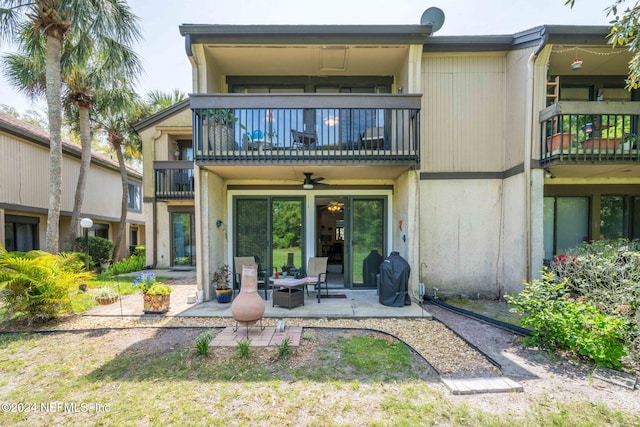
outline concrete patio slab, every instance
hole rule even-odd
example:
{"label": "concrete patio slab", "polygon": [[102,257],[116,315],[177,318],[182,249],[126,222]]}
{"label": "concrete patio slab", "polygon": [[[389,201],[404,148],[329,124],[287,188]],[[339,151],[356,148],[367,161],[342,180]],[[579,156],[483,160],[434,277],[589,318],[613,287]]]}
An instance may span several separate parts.
{"label": "concrete patio slab", "polygon": [[[299,318],[416,318],[431,319],[432,317],[422,306],[414,302],[410,305],[399,307],[391,307],[380,304],[375,290],[353,290],[341,288],[333,288],[328,291],[333,294],[344,294],[347,298],[322,298],[320,304],[313,293],[304,296],[304,305],[289,309],[285,307],[272,306],[271,291],[268,292],[268,298],[265,302],[265,318],[277,319],[294,317]],[[163,315],[146,314],[142,313],[142,294],[134,294],[123,296],[121,300],[110,305],[93,307],[85,313],[85,316],[135,316],[148,317],[159,316],[208,317],[231,317],[231,303],[221,304],[214,300],[201,303],[188,303],[189,297],[195,296],[197,289],[194,272],[175,272],[160,270],[155,272],[157,276],[171,278],[166,282],[175,288],[171,295],[171,309]],[[259,294],[264,300],[264,291],[260,290]],[[274,321],[270,321],[269,326],[275,325]],[[131,274],[132,278],[137,275]]]}

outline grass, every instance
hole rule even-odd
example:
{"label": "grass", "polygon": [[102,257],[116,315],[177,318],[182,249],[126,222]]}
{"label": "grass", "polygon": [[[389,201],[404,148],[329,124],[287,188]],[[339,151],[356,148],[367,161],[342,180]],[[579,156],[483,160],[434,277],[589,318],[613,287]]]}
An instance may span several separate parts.
{"label": "grass", "polygon": [[[158,330],[150,329],[69,333],[0,335],[0,393],[3,402],[33,404],[36,411],[0,411],[0,425],[30,426],[35,425],[300,425],[318,426],[347,425],[396,426],[435,425],[535,426],[540,425],[638,425],[640,417],[597,404],[574,400],[542,398],[531,403],[531,409],[519,414],[508,411],[498,414],[484,412],[441,392],[434,385],[436,378],[421,376],[425,369],[404,345],[380,334],[366,335],[314,331],[307,335],[301,348],[294,349],[287,360],[275,363],[275,348],[253,349],[245,360],[238,356],[235,347],[212,348],[208,357],[196,355],[193,344],[203,329],[188,328],[177,330]],[[75,404],[81,411],[64,410],[64,404]],[[389,364],[393,364],[394,377],[389,377]],[[39,404],[53,403],[48,408]]]}

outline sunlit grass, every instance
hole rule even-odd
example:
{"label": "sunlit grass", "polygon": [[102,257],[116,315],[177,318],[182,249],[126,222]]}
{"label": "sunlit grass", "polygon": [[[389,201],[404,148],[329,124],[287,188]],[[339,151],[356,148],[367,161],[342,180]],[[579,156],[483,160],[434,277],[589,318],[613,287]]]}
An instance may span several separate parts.
{"label": "sunlit grass", "polygon": [[[573,400],[554,400],[542,398],[531,401],[527,411],[494,413],[483,411],[453,398],[403,369],[402,346],[380,338],[368,337],[347,338],[333,346],[320,348],[323,357],[296,358],[296,354],[286,363],[274,362],[275,349],[265,349],[261,356],[258,351],[247,359],[236,357],[233,347],[226,357],[215,348],[208,357],[196,355],[194,344],[202,330],[193,330],[182,345],[170,340],[171,345],[158,345],[159,333],[149,333],[147,337],[131,342],[126,331],[113,331],[102,334],[87,332],[51,334],[0,335],[0,363],[2,401],[34,403],[59,402],[92,405],[85,411],[60,411],[0,412],[0,425],[302,425],[317,426],[346,425],[395,426],[440,425],[518,426],[559,425],[585,426],[602,425],[639,425],[639,414],[627,414],[605,405]],[[407,376],[390,382],[381,380],[390,363],[397,363]],[[509,405],[510,397],[504,396],[504,405]]]}

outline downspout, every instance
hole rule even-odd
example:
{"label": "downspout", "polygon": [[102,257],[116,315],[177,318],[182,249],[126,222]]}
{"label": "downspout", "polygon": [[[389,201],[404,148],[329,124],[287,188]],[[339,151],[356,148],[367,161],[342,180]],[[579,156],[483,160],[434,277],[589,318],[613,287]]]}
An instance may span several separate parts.
{"label": "downspout", "polygon": [[[157,263],[157,234],[158,230],[157,219],[157,201],[155,195],[155,170],[154,168],[153,178],[154,176],[153,189],[153,246],[153,263],[149,266],[152,270],[156,267]],[[157,131],[156,134],[152,138],[152,142],[151,146],[152,152],[152,159],[156,160],[156,142],[162,135],[162,131]]]}
{"label": "downspout", "polygon": [[529,282],[532,280],[531,271],[531,258],[532,250],[531,225],[532,221],[531,210],[531,172],[532,148],[534,137],[535,108],[534,93],[534,89],[535,79],[534,75],[535,65],[535,60],[548,41],[548,38],[543,27],[540,42],[530,56],[527,63],[527,90],[526,94],[527,104],[530,110],[526,117],[525,128],[525,137],[527,134],[529,138],[525,138],[524,157],[525,191],[525,246],[527,250],[526,259],[526,277]]}

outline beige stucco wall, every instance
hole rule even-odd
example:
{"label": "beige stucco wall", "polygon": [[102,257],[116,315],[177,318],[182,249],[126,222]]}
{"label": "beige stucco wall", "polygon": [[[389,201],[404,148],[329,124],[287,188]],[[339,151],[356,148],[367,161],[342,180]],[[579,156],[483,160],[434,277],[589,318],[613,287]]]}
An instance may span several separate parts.
{"label": "beige stucco wall", "polygon": [[501,287],[502,263],[501,233],[502,223],[502,180],[481,180],[463,179],[459,180],[421,180],[420,209],[421,213],[420,248],[421,256],[428,266],[423,268],[427,292],[432,295],[434,286],[439,288],[439,294],[467,295],[476,298],[478,292],[487,297],[497,297]]}
{"label": "beige stucco wall", "polygon": [[522,282],[527,278],[527,258],[526,213],[527,208],[526,197],[524,190],[525,180],[524,174],[519,174],[503,180],[503,203],[501,215],[501,220],[503,224],[501,237],[503,247],[501,254],[503,265],[501,282],[502,290],[501,294],[519,292],[522,288]]}
{"label": "beige stucco wall", "polygon": [[504,101],[505,81],[505,57],[503,53],[491,54],[432,54],[423,55],[422,72],[423,85],[422,112],[422,147],[421,170],[431,172],[500,171],[504,169],[503,158],[505,127],[505,105]]}
{"label": "beige stucco wall", "polygon": [[396,251],[411,265],[411,273],[409,279],[409,287],[410,293],[414,300],[418,297],[418,284],[421,279],[420,266],[421,262],[420,251],[420,221],[419,202],[420,198],[419,189],[419,172],[411,170],[401,175],[394,183],[394,194],[392,206],[392,214],[389,225],[392,237],[389,247],[389,252]]}

